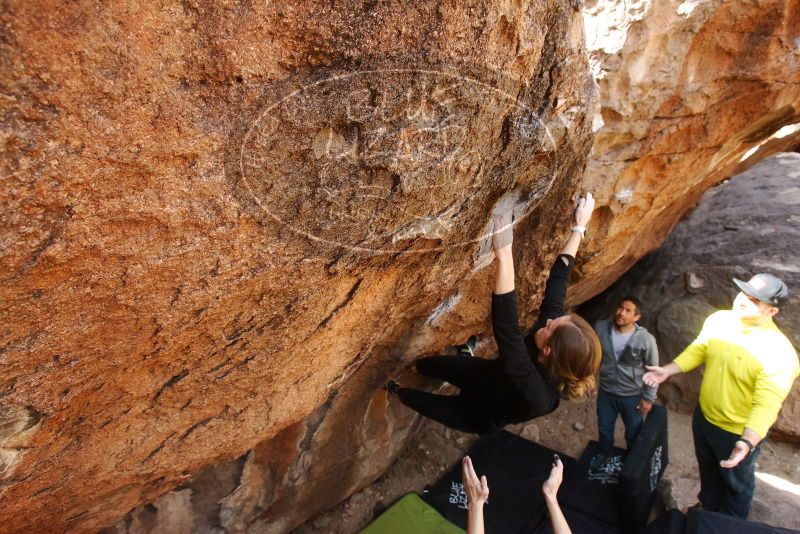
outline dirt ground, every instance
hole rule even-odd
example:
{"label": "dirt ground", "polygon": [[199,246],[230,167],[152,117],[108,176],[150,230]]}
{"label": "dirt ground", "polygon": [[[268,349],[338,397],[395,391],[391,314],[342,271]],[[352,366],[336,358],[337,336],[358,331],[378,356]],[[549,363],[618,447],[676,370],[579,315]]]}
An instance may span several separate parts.
{"label": "dirt ground", "polygon": [[[425,486],[432,484],[464,455],[476,437],[451,430],[435,422],[424,420],[404,452],[382,477],[333,508],[317,516],[295,530],[293,534],[348,534],[358,532],[372,521],[373,517],[405,494],[412,491],[421,493]],[[757,464],[757,489],[749,519],[785,528],[800,529],[800,447],[771,441],[766,443]],[[596,439],[597,430],[594,401],[566,402],[554,413],[526,424],[508,427],[507,430],[576,458],[580,455],[589,440]],[[669,438],[669,464],[660,488],[661,502],[681,508],[694,504],[699,486],[691,434],[691,415],[671,411],[668,416]],[[624,447],[622,424],[618,421],[616,432],[616,444]]]}

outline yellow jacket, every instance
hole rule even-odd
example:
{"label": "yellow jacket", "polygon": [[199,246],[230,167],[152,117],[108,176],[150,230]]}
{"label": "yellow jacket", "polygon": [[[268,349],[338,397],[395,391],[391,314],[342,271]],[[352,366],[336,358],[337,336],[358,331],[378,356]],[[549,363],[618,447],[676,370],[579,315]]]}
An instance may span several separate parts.
{"label": "yellow jacket", "polygon": [[763,438],[776,419],[783,401],[790,391],[794,380],[800,373],[797,355],[789,340],[783,335],[771,319],[765,324],[755,327],[745,327],[732,311],[718,311],[707,318],[697,339],[674,360],[683,372],[687,372],[705,363],[705,371],[700,390],[699,404],[706,419],[712,424],[735,434],[741,434],[746,426]]}

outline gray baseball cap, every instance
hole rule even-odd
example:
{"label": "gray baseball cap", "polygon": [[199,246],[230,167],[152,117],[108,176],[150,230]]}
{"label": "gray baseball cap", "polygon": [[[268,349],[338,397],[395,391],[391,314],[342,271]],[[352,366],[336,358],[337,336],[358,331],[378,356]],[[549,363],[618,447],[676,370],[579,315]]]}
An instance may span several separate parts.
{"label": "gray baseball cap", "polygon": [[733,281],[742,292],[763,302],[773,306],[779,306],[785,303],[788,299],[789,294],[786,286],[779,278],[767,273],[759,273],[754,276],[747,282],[734,278]]}

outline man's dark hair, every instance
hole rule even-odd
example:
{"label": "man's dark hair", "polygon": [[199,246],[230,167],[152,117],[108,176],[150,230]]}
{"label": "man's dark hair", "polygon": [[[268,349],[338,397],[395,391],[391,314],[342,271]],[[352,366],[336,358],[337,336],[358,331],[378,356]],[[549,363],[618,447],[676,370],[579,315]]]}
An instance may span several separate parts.
{"label": "man's dark hair", "polygon": [[636,313],[638,315],[642,315],[642,305],[640,300],[632,295],[628,295],[620,299],[618,305],[621,305],[623,302],[628,301],[634,304]]}

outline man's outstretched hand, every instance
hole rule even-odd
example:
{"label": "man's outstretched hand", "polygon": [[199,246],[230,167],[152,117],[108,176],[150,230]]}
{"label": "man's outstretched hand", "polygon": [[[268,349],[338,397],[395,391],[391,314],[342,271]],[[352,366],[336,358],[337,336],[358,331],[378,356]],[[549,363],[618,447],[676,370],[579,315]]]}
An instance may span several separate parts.
{"label": "man's outstretched hand", "polygon": [[646,366],[647,371],[643,376],[643,380],[646,385],[652,387],[656,387],[665,381],[670,375],[664,367],[652,366]]}

